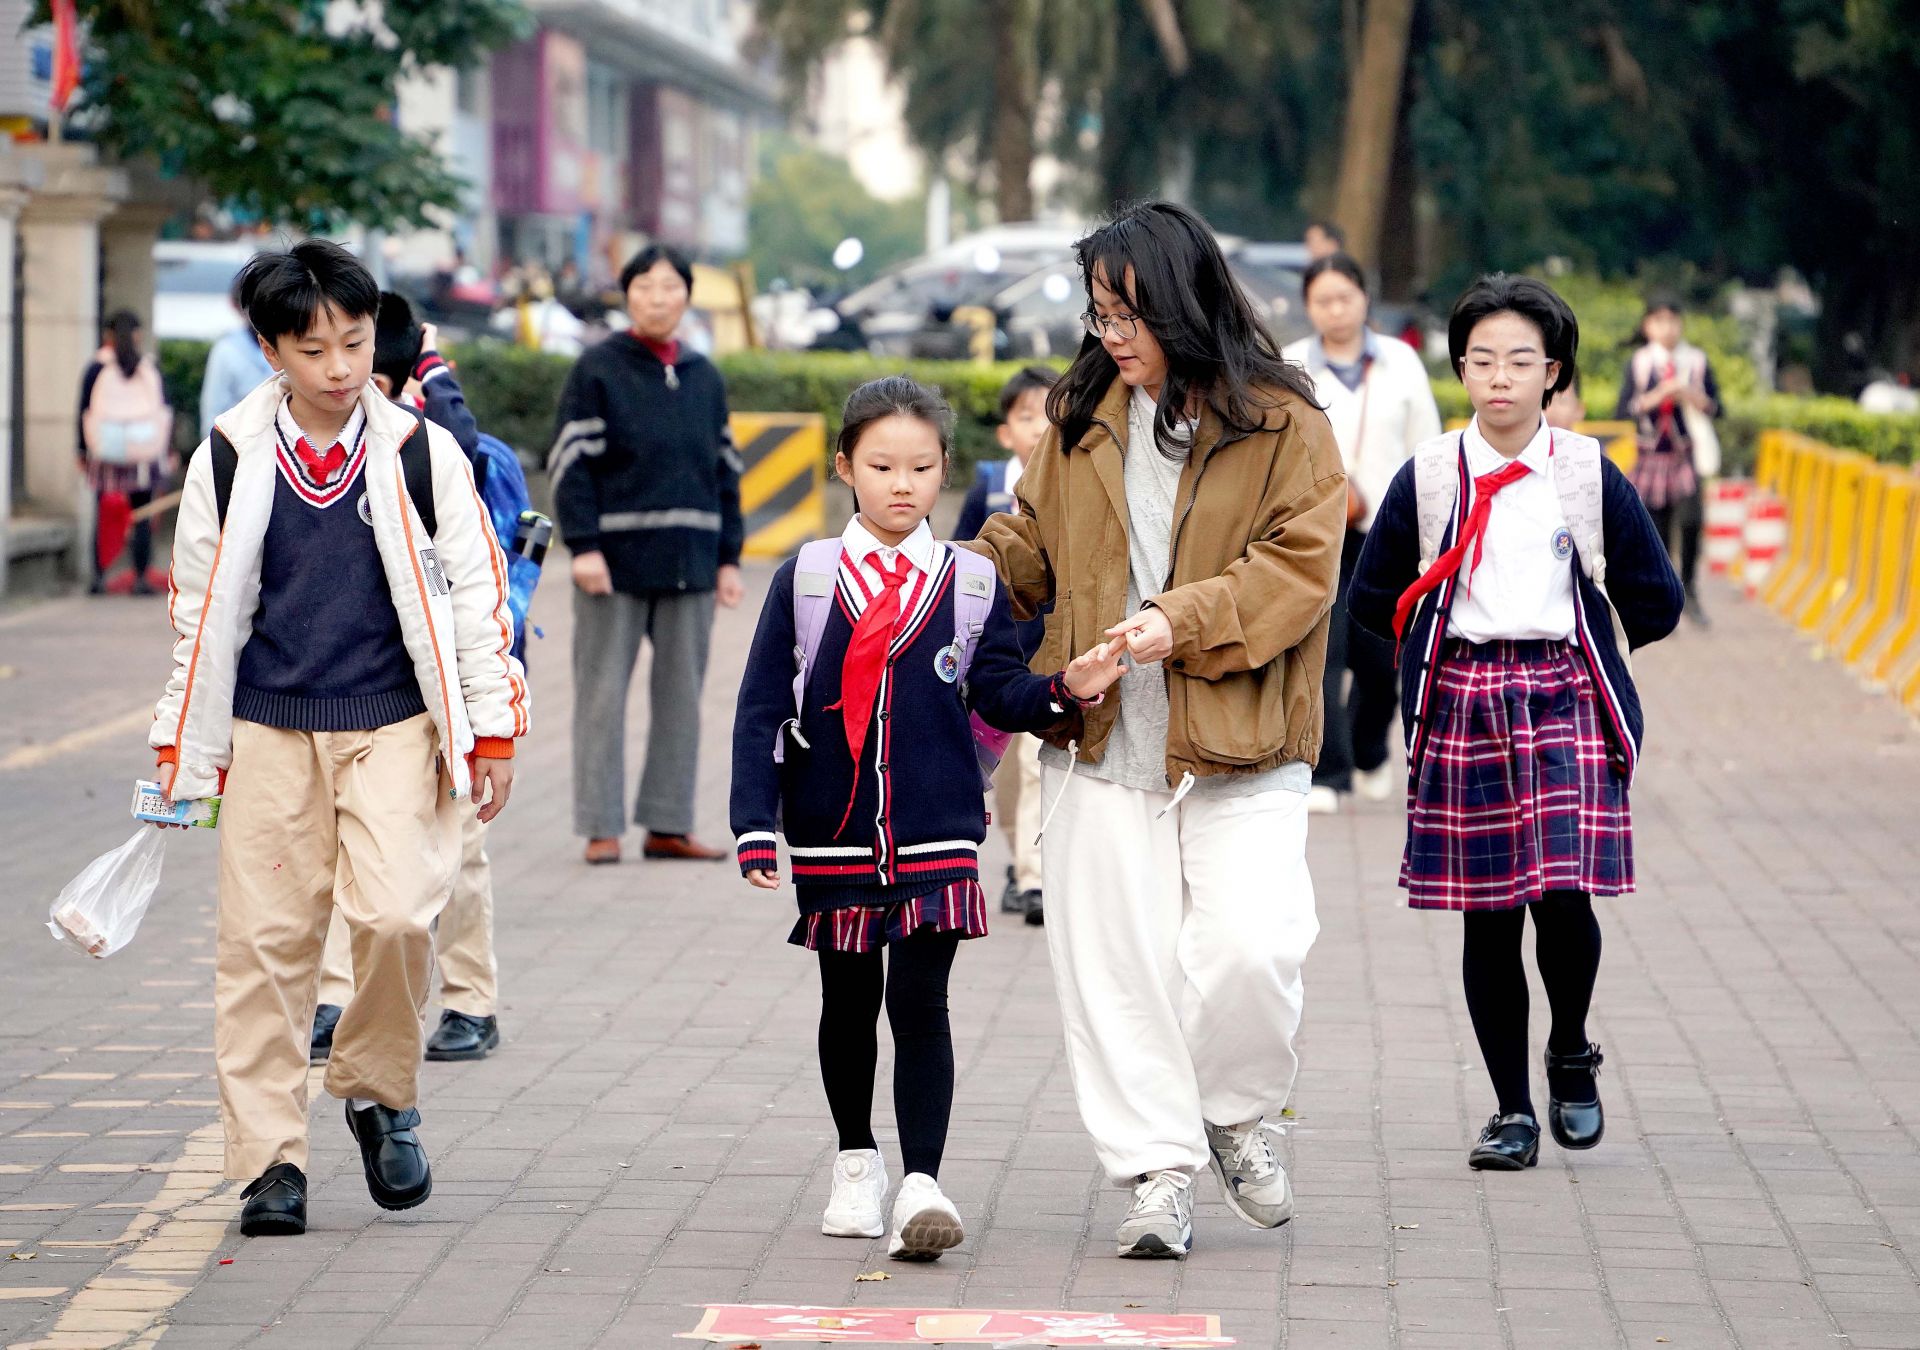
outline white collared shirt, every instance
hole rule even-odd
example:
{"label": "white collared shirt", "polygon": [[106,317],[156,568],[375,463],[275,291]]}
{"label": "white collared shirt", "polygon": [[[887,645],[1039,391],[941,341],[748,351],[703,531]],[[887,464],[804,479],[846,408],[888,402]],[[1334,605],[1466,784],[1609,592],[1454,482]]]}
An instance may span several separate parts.
{"label": "white collared shirt", "polygon": [[[1551,433],[1544,421],[1518,458],[1532,470],[1493,497],[1480,565],[1472,572],[1471,587],[1456,591],[1446,633],[1477,643],[1506,639],[1569,639],[1575,634],[1574,585],[1570,560],[1572,544],[1553,479],[1550,459]],[[1476,479],[1501,468],[1509,461],[1486,442],[1475,419],[1464,434],[1469,473]]]}
{"label": "white collared shirt", "polygon": [[276,416],[278,430],[290,449],[304,437],[315,452],[323,454],[333,444],[341,444],[347,448],[348,456],[340,471],[344,473],[353,463],[353,451],[362,432],[365,415],[361,405],[356,401],[348,419],[338,436],[322,444],[299,426],[291,412],[291,401],[289,397],[281,400]]}
{"label": "white collared shirt", "polygon": [[[877,595],[882,586],[881,571],[894,572],[897,568],[897,559],[904,556],[910,565],[907,581],[909,588],[917,577],[932,572],[937,543],[925,518],[897,548],[884,545],[867,529],[862,518],[856,515],[848,524],[842,536],[843,547],[870,594]],[[907,596],[903,594],[901,603],[906,604]]]}

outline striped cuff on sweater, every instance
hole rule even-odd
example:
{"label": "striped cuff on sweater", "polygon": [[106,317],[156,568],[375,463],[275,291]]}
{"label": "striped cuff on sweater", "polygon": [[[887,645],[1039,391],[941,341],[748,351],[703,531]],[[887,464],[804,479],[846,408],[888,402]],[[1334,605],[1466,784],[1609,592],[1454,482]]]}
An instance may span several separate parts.
{"label": "striped cuff on sweater", "polygon": [[423,385],[435,375],[448,369],[449,363],[436,352],[428,352],[421,357],[414,370],[414,378]]}
{"label": "striped cuff on sweater", "polygon": [[778,870],[777,836],[771,832],[757,831],[740,835],[736,841],[737,858],[742,875],[754,870],[773,872]]}

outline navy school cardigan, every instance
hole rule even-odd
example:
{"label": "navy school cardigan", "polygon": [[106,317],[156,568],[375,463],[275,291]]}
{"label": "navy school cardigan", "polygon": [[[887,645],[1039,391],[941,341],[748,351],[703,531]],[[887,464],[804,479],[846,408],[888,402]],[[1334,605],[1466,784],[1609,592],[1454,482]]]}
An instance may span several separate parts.
{"label": "navy school cardigan", "polygon": [[[1669,636],[1680,618],[1685,595],[1665,545],[1634,488],[1614,464],[1603,458],[1601,465],[1607,596],[1586,575],[1576,552],[1569,560],[1575,586],[1577,645],[1599,696],[1612,768],[1631,780],[1645,735],[1643,714],[1625,655],[1619,649],[1606,597],[1610,596],[1631,650]],[[1399,598],[1420,574],[1415,463],[1409,459],[1394,477],[1356,565],[1348,600],[1351,620],[1381,638],[1393,642],[1393,614]],[[1402,722],[1410,763],[1417,768],[1426,741],[1426,714],[1441,661],[1446,628],[1457,587],[1457,576],[1425,595],[1414,609],[1398,653]],[[1452,547],[1470,503],[1470,483],[1463,481],[1440,550]]]}
{"label": "navy school cardigan", "polygon": [[[854,767],[838,702],[842,662],[854,628],[842,585],[836,592],[806,690],[798,740],[784,725],[795,716],[794,559],[779,568],[764,605],[739,694],[734,731],[730,817],[742,871],[777,868],[776,831],[786,835],[802,914],[912,898],[979,875],[977,855],[987,823],[981,776],[973,746],[968,706],[1001,731],[1044,731],[1063,722],[1066,695],[1058,677],[1030,674],[1023,661],[1004,587],[996,587],[989,618],[976,646],[965,693],[941,677],[939,654],[954,642],[954,563],[943,545],[927,590],[899,631],[879,687],[854,794]],[[777,736],[786,738],[784,764],[773,759]]]}

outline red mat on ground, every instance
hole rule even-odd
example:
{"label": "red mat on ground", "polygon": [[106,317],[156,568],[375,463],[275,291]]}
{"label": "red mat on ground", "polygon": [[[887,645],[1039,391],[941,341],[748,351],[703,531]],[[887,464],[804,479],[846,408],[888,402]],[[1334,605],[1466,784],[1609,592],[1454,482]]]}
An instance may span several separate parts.
{"label": "red mat on ground", "polygon": [[1152,1347],[1161,1350],[1205,1350],[1237,1344],[1221,1334],[1217,1315],[1139,1312],[1015,1311],[985,1309],[911,1309],[868,1307],[833,1308],[779,1305],[711,1305],[695,1330],[678,1334],[678,1338],[726,1342],[804,1342],[814,1344],[972,1345],[1007,1344],[1058,1347]]}

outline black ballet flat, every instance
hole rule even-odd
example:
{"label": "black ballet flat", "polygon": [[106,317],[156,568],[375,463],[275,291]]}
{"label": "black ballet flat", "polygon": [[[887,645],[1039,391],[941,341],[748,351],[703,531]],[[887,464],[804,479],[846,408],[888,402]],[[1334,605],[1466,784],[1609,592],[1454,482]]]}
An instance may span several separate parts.
{"label": "black ballet flat", "polygon": [[1540,1130],[1537,1120],[1529,1115],[1517,1113],[1506,1115],[1496,1114],[1490,1118],[1469,1156],[1469,1167],[1477,1170],[1499,1170],[1516,1171],[1537,1165]]}
{"label": "black ballet flat", "polygon": [[[1604,1059],[1599,1044],[1590,1042],[1585,1052],[1568,1055],[1558,1055],[1548,1051],[1545,1057],[1549,1080],[1549,1125],[1555,1141],[1564,1148],[1571,1150],[1591,1149],[1600,1142],[1604,1132],[1604,1114],[1597,1090],[1597,1072]],[[1585,1073],[1593,1084],[1590,1101],[1563,1100],[1553,1093],[1552,1082],[1555,1071]]]}

